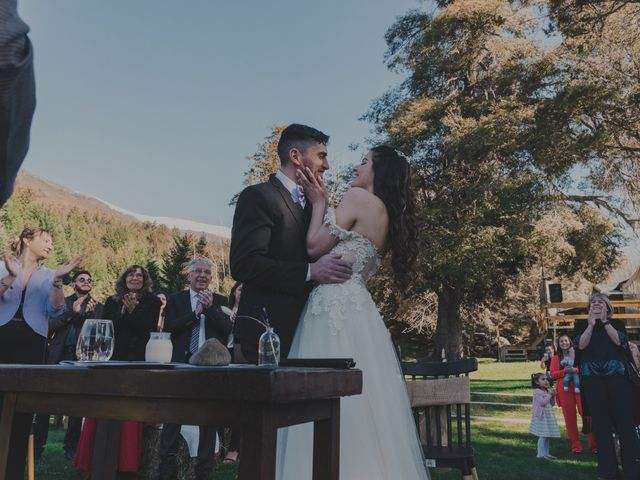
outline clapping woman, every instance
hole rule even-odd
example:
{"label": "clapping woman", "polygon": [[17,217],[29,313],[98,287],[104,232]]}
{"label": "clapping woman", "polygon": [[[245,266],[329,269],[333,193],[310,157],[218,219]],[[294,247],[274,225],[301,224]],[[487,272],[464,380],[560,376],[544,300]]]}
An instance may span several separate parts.
{"label": "clapping woman", "polygon": [[[66,263],[55,271],[45,267],[43,263],[53,251],[53,238],[48,230],[41,228],[25,228],[13,246],[15,258],[4,252],[4,262],[0,263],[0,363],[39,364],[44,362],[49,317],[56,318],[65,311],[65,301],[62,289],[62,278],[80,263],[79,258]],[[9,463],[6,478],[23,478],[28,436],[32,418],[32,414],[17,414],[13,426],[11,443],[8,455]]]}
{"label": "clapping woman", "polygon": [[112,359],[116,360],[139,361],[144,361],[146,343],[148,342],[150,332],[156,331],[161,305],[160,299],[152,293],[152,281],[146,269],[139,265],[132,265],[121,274],[116,283],[116,293],[107,299],[104,308],[104,317],[113,320],[116,340]]}
{"label": "clapping woman", "polygon": [[[103,317],[112,320],[114,324],[114,349],[112,360],[137,361],[144,361],[146,344],[152,331],[156,331],[161,305],[160,299],[152,293],[152,281],[146,269],[139,265],[131,265],[121,274],[116,282],[116,293],[106,300]],[[121,428],[118,472],[135,472],[139,471],[142,446],[143,423],[123,420]],[[74,463],[75,467],[90,476],[93,451],[93,445],[95,434],[95,419],[86,419],[83,428]]]}
{"label": "clapping woman", "polygon": [[624,478],[636,480],[640,478],[640,444],[634,428],[632,417],[632,385],[626,375],[628,339],[624,323],[620,320],[612,319],[613,308],[607,297],[596,292],[589,299],[588,319],[577,321],[575,329],[576,337],[574,343],[578,347],[583,399],[593,420],[593,428],[598,442],[598,473],[602,478],[609,479],[619,478],[617,461],[612,434],[615,430],[619,435]]}

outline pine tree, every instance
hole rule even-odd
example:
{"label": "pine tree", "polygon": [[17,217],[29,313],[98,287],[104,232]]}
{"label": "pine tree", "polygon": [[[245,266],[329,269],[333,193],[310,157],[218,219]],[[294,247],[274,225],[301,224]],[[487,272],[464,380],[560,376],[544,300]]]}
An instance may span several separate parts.
{"label": "pine tree", "polygon": [[154,290],[159,290],[163,288],[163,283],[162,273],[160,267],[155,259],[151,259],[146,262],[145,267],[153,283]]}
{"label": "pine tree", "polygon": [[162,286],[170,292],[177,292],[183,290],[186,284],[186,280],[184,272],[186,266],[191,256],[191,246],[193,242],[193,235],[187,233],[180,235],[176,232],[174,235],[174,244],[163,257],[162,276]]}

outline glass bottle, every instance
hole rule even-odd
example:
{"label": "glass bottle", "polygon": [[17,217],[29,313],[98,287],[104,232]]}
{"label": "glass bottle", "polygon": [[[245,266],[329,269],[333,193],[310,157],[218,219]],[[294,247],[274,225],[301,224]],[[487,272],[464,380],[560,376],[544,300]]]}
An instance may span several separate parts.
{"label": "glass bottle", "polygon": [[278,366],[280,358],[280,340],[278,335],[274,332],[273,328],[267,326],[265,331],[261,336],[259,340],[258,353],[258,365],[271,366]]}

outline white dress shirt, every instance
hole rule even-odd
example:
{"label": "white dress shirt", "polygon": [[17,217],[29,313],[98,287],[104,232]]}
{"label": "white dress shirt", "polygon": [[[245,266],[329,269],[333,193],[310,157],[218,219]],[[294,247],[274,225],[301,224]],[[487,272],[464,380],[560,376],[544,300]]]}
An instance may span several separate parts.
{"label": "white dress shirt", "polygon": [[298,196],[298,188],[300,187],[296,182],[292,180],[283,173],[281,169],[276,172],[276,177],[285,187],[289,192],[294,203],[300,203],[303,208],[305,207],[306,203],[306,199],[300,200]]}

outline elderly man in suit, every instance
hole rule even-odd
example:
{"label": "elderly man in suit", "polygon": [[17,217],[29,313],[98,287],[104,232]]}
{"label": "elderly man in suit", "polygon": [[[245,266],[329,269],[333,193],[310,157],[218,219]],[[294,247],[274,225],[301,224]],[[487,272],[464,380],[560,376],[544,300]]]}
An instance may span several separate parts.
{"label": "elderly man in suit", "polygon": [[257,363],[258,339],[264,330],[255,322],[247,320],[246,316],[256,317],[261,308],[266,309],[271,324],[281,339],[281,355],[287,358],[301,312],[306,302],[313,281],[320,283],[341,283],[349,279],[352,273],[352,265],[336,255],[327,254],[311,264],[306,249],[306,236],[311,216],[311,202],[306,202],[303,190],[296,182],[296,171],[308,168],[313,175],[321,176],[329,167],[327,153],[328,136],[315,128],[298,124],[291,124],[282,131],[277,148],[281,166],[265,183],[249,186],[240,194],[234,215],[230,255],[231,272],[234,279],[243,283],[243,291],[236,324],[236,343],[241,345],[242,354],[250,362]]}
{"label": "elderly man in suit", "polygon": [[[188,362],[191,355],[197,351],[206,339],[216,338],[225,345],[231,329],[230,318],[220,309],[227,304],[226,297],[214,294],[208,288],[212,278],[212,263],[206,258],[195,258],[188,263],[187,272],[189,289],[170,296],[166,308],[165,330],[172,333],[173,351],[172,362]],[[159,479],[164,480],[176,479],[176,454],[180,425],[165,424],[161,434],[159,452],[160,458]],[[214,456],[216,427],[200,427],[198,451],[198,462],[195,470],[196,480],[208,479],[214,467]]]}

